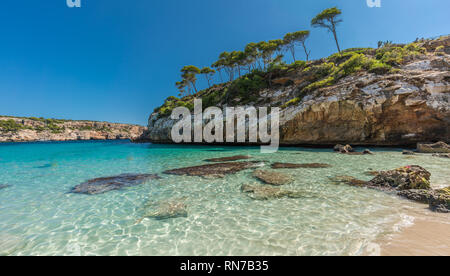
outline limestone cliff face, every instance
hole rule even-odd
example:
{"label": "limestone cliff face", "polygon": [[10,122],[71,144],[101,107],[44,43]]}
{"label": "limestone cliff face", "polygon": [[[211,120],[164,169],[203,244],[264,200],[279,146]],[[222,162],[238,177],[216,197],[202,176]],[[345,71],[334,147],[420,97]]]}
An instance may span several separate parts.
{"label": "limestone cliff face", "polygon": [[28,118],[6,117],[0,116],[0,142],[22,142],[45,141],[63,141],[86,140],[105,140],[128,139],[134,140],[140,137],[147,128],[141,126],[103,122],[83,121],[50,120],[33,118]]}
{"label": "limestone cliff face", "polygon": [[[339,143],[349,143],[357,145],[401,146],[414,145],[419,142],[450,141],[450,38],[437,42],[433,41],[423,46],[432,51],[437,48],[444,49],[439,55],[429,53],[405,63],[392,72],[380,75],[364,71],[343,78],[333,85],[310,92],[298,101],[282,110],[281,119],[281,143],[285,145],[333,145]],[[260,99],[264,99],[264,104],[256,101],[250,105],[273,106],[281,106],[296,97],[306,81],[304,74],[290,74],[273,80],[277,86],[257,92]],[[170,143],[170,131],[174,121],[155,113],[149,117],[148,131],[143,138],[153,142]]]}

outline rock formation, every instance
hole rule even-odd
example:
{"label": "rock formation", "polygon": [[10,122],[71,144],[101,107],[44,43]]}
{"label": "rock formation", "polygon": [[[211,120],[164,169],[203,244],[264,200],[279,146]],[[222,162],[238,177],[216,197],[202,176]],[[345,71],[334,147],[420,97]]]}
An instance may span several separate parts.
{"label": "rock formation", "polygon": [[77,186],[72,189],[72,193],[76,193],[83,194],[93,195],[105,193],[110,191],[122,189],[122,188],[134,186],[142,184],[150,180],[160,179],[159,175],[151,174],[124,174],[116,176],[98,178],[89,180]]}
{"label": "rock formation", "polygon": [[[223,84],[224,93],[219,86],[203,92],[198,97],[209,94],[221,96],[207,98],[218,101],[216,106],[277,106],[282,108],[280,121],[281,145],[317,145],[330,146],[338,144],[385,146],[413,146],[422,142],[450,142],[450,57],[449,53],[450,37],[446,36],[437,40],[389,48],[354,50],[344,51],[342,56],[334,55],[329,58],[307,63],[306,68],[282,70],[266,75],[270,87],[255,91],[246,91],[247,94],[232,93],[233,84]],[[157,143],[171,143],[170,130],[174,123],[169,117],[170,111],[166,107],[152,114],[149,119],[148,130],[142,139]],[[351,59],[363,58],[358,53],[363,53],[365,58],[378,62],[385,61],[393,68],[387,71],[386,66],[369,70],[358,67],[347,69],[352,65],[345,62]],[[435,52],[439,46],[444,46],[444,50],[439,55]],[[337,73],[328,73],[337,70],[342,70]],[[389,55],[382,55],[390,50]],[[397,58],[389,60],[393,55]]]}

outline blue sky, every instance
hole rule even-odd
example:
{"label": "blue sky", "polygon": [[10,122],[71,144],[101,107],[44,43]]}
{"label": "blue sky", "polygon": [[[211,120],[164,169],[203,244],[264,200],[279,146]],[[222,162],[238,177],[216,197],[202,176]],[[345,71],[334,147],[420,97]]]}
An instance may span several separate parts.
{"label": "blue sky", "polygon": [[[450,33],[450,0],[382,0],[382,8],[369,8],[364,0],[191,0],[82,0],[82,8],[68,8],[65,0],[3,0],[0,12],[0,114],[5,115],[94,120],[144,124],[152,110],[161,104],[166,97],[178,94],[173,83],[179,79],[179,70],[184,65],[209,66],[222,51],[241,50],[247,43],[280,38],[287,32],[310,29],[310,21],[313,16],[325,8],[337,6],[343,10],[343,22],[338,31],[342,48],[376,46],[378,40],[391,40],[397,42],[410,42],[419,37],[431,37]],[[307,43],[311,49],[313,59],[327,56],[335,52],[335,45],[330,34],[326,30],[312,29],[311,38]]]}

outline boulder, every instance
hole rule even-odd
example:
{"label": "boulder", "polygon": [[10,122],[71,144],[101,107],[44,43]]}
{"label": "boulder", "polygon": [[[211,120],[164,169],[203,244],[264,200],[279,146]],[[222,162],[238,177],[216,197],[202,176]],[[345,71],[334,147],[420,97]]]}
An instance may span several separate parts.
{"label": "boulder", "polygon": [[401,153],[404,155],[414,155],[416,154],[412,151],[408,150],[405,150]]}
{"label": "boulder", "polygon": [[421,203],[429,204],[429,208],[433,211],[443,213],[450,213],[450,187],[446,187],[448,188],[437,190],[420,190],[415,189],[411,190],[405,190],[398,192],[398,195],[407,199]]}
{"label": "boulder", "polygon": [[74,193],[93,195],[105,193],[110,191],[122,189],[122,188],[134,186],[142,184],[150,180],[160,179],[159,175],[153,174],[121,174],[121,175],[109,177],[98,178],[87,181],[73,188],[71,192]]}
{"label": "boulder", "polygon": [[368,186],[382,189],[393,190],[398,190],[423,189],[427,190],[431,189],[430,183],[431,173],[419,166],[414,165],[400,168],[393,170],[380,172],[375,178],[368,182]]}
{"label": "boulder", "polygon": [[443,189],[437,190],[435,192],[435,196],[431,197],[430,200],[429,205],[431,210],[442,213],[450,213],[450,187],[448,187]]}
{"label": "boulder", "polygon": [[318,163],[312,163],[298,164],[286,163],[282,163],[276,162],[278,163],[274,163],[271,165],[272,169],[289,169],[308,168],[328,168],[332,167],[332,166],[328,164]]}
{"label": "boulder", "polygon": [[436,142],[438,143],[430,144],[418,144],[417,149],[418,152],[421,153],[450,153],[450,146],[444,142]]}
{"label": "boulder", "polygon": [[267,184],[278,186],[284,185],[292,181],[292,177],[289,176],[278,172],[263,170],[258,170],[254,171],[253,176],[258,179]]}

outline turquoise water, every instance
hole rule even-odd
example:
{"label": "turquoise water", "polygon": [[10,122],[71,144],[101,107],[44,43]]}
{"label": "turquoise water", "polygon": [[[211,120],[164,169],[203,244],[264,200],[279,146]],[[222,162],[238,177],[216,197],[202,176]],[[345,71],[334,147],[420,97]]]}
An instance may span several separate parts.
{"label": "turquoise water", "polygon": [[[7,184],[12,186],[0,190],[0,255],[352,255],[363,254],[379,240],[409,221],[408,209],[426,207],[380,192],[330,183],[329,176],[348,175],[368,181],[371,177],[363,174],[368,170],[385,170],[413,164],[421,165],[433,173],[432,183],[437,187],[448,185],[450,160],[428,156],[403,156],[400,149],[374,149],[374,156],[352,156],[337,154],[329,150],[294,148],[283,149],[275,154],[262,155],[257,148],[209,147],[192,147],[137,144],[122,142],[95,142],[6,144],[0,145],[0,185]],[[255,182],[249,170],[220,179],[163,175],[164,170],[203,164],[204,159],[238,155],[249,154],[256,160],[276,162],[307,163],[319,162],[331,164],[333,168],[280,170],[295,177],[295,181],[286,188],[302,191],[310,196],[300,199],[284,199],[256,202],[240,192],[241,185]],[[71,188],[89,179],[117,175],[122,173],[158,173],[163,179],[150,181],[142,185],[93,196],[68,193]],[[165,220],[141,219],[145,211],[142,207],[148,202],[184,198],[188,208],[188,217]]]}

